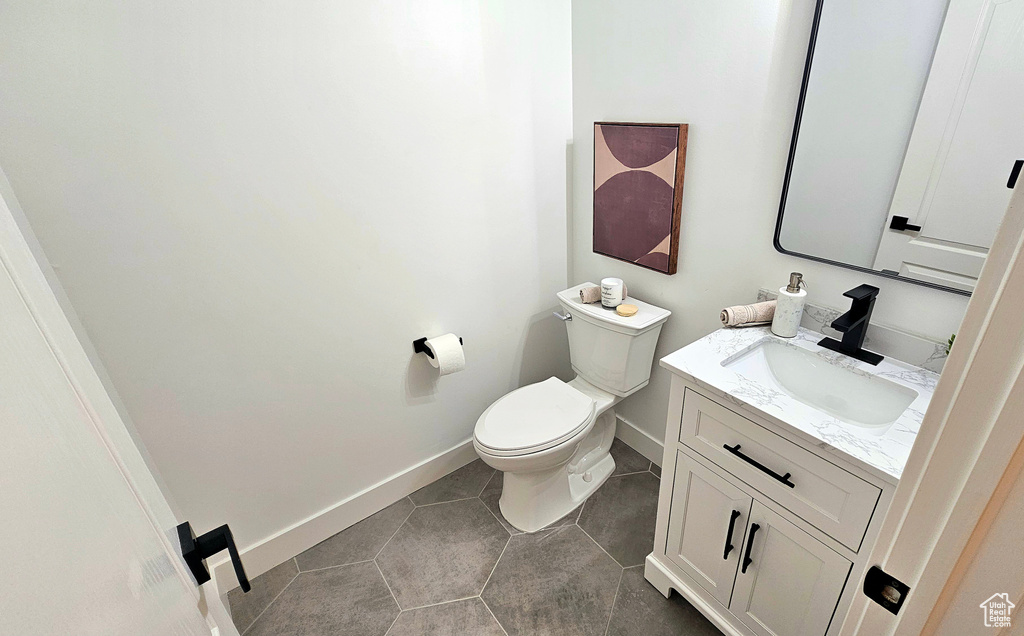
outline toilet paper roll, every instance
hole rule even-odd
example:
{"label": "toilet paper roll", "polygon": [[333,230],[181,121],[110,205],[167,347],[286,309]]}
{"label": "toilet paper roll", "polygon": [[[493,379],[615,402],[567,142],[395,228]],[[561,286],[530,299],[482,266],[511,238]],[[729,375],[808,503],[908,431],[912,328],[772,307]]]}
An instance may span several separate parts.
{"label": "toilet paper roll", "polygon": [[439,374],[443,376],[460,371],[465,368],[465,359],[463,347],[456,335],[450,333],[433,338],[428,338],[425,344],[433,354],[433,358],[428,357],[430,364],[439,370]]}

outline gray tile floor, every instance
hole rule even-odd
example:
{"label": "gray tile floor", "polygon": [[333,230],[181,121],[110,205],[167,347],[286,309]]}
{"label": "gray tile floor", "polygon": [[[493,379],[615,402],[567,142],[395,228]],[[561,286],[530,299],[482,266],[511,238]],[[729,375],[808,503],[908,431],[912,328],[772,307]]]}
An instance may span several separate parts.
{"label": "gray tile floor", "polygon": [[498,508],[503,476],[478,460],[446,476],[252,580],[252,592],[243,595],[238,588],[228,593],[233,619],[244,636],[721,636],[697,610],[677,595],[666,601],[643,577],[643,562],[653,545],[660,469],[617,439],[611,449],[617,465],[614,475],[582,506],[542,531],[524,535],[504,521]]}

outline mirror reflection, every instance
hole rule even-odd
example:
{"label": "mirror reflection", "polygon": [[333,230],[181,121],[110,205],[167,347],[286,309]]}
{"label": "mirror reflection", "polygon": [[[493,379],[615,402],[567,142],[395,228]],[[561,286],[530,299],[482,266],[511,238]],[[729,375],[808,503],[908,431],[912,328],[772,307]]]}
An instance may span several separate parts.
{"label": "mirror reflection", "polygon": [[998,2],[971,0],[819,0],[812,33],[775,239],[777,249],[783,252],[967,293],[973,288],[1010,198],[1014,168],[1024,156],[1024,127],[1014,106],[1024,101],[1024,0]]}

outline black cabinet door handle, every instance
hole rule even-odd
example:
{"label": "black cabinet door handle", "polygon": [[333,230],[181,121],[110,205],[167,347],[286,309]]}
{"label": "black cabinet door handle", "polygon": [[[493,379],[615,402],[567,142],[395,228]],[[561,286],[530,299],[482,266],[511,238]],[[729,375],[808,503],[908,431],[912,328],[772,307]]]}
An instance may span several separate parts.
{"label": "black cabinet door handle", "polygon": [[745,574],[749,565],[753,562],[750,556],[755,535],[760,528],[759,524],[753,523],[750,527],[750,533],[745,552],[741,573]]}
{"label": "black cabinet door handle", "polygon": [[917,232],[923,228],[918,225],[913,225],[909,223],[909,218],[902,216],[892,216],[889,228],[898,231],[912,231]]}
{"label": "black cabinet door handle", "polygon": [[725,545],[723,558],[728,559],[729,552],[734,549],[734,547],[731,542],[734,530],[735,523],[737,519],[741,514],[741,512],[737,510],[733,510],[731,514]]}
{"label": "black cabinet door handle", "polygon": [[1007,182],[1007,188],[1013,189],[1024,166],[1024,159],[1019,159],[1015,161]]}
{"label": "black cabinet door handle", "polygon": [[794,483],[790,481],[791,473],[787,472],[783,476],[768,468],[759,462],[747,456],[740,451],[741,445],[737,443],[733,448],[726,444],[722,446],[731,453],[777,480],[791,488],[795,487]]}

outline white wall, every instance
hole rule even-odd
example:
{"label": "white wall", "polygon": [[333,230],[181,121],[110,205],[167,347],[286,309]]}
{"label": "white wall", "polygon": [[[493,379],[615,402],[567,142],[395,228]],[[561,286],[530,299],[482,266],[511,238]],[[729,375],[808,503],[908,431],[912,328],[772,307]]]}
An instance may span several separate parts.
{"label": "white wall", "polygon": [[[804,272],[813,302],[836,307],[849,306],[842,292],[866,281],[881,289],[872,320],[942,341],[956,330],[966,306],[967,298],[779,254],[771,245],[813,10],[812,0],[738,0],[731,2],[652,0],[591,0],[573,3],[574,234],[573,278],[578,281],[618,275],[628,282],[631,294],[674,311],[662,333],[657,353],[660,357],[718,328],[721,307],[754,300],[758,287],[778,288],[786,283],[790,271]],[[592,253],[592,189],[593,121],[688,122],[689,132],[678,274],[669,277]],[[621,416],[659,440],[663,439],[669,386],[668,371],[657,368],[648,387],[616,407]]]}
{"label": "white wall", "polygon": [[[92,3],[30,2],[0,4],[0,160],[27,217],[180,512],[200,530],[228,521],[241,545],[251,544],[469,438],[478,415],[493,399],[524,383],[568,372],[564,327],[549,315],[555,292],[566,287],[566,142],[571,135],[570,16],[568,0],[398,0],[369,3],[252,3],[230,0],[207,3],[126,3],[106,0]],[[412,356],[412,339],[451,331],[465,337],[468,370],[437,381],[423,356]]]}

